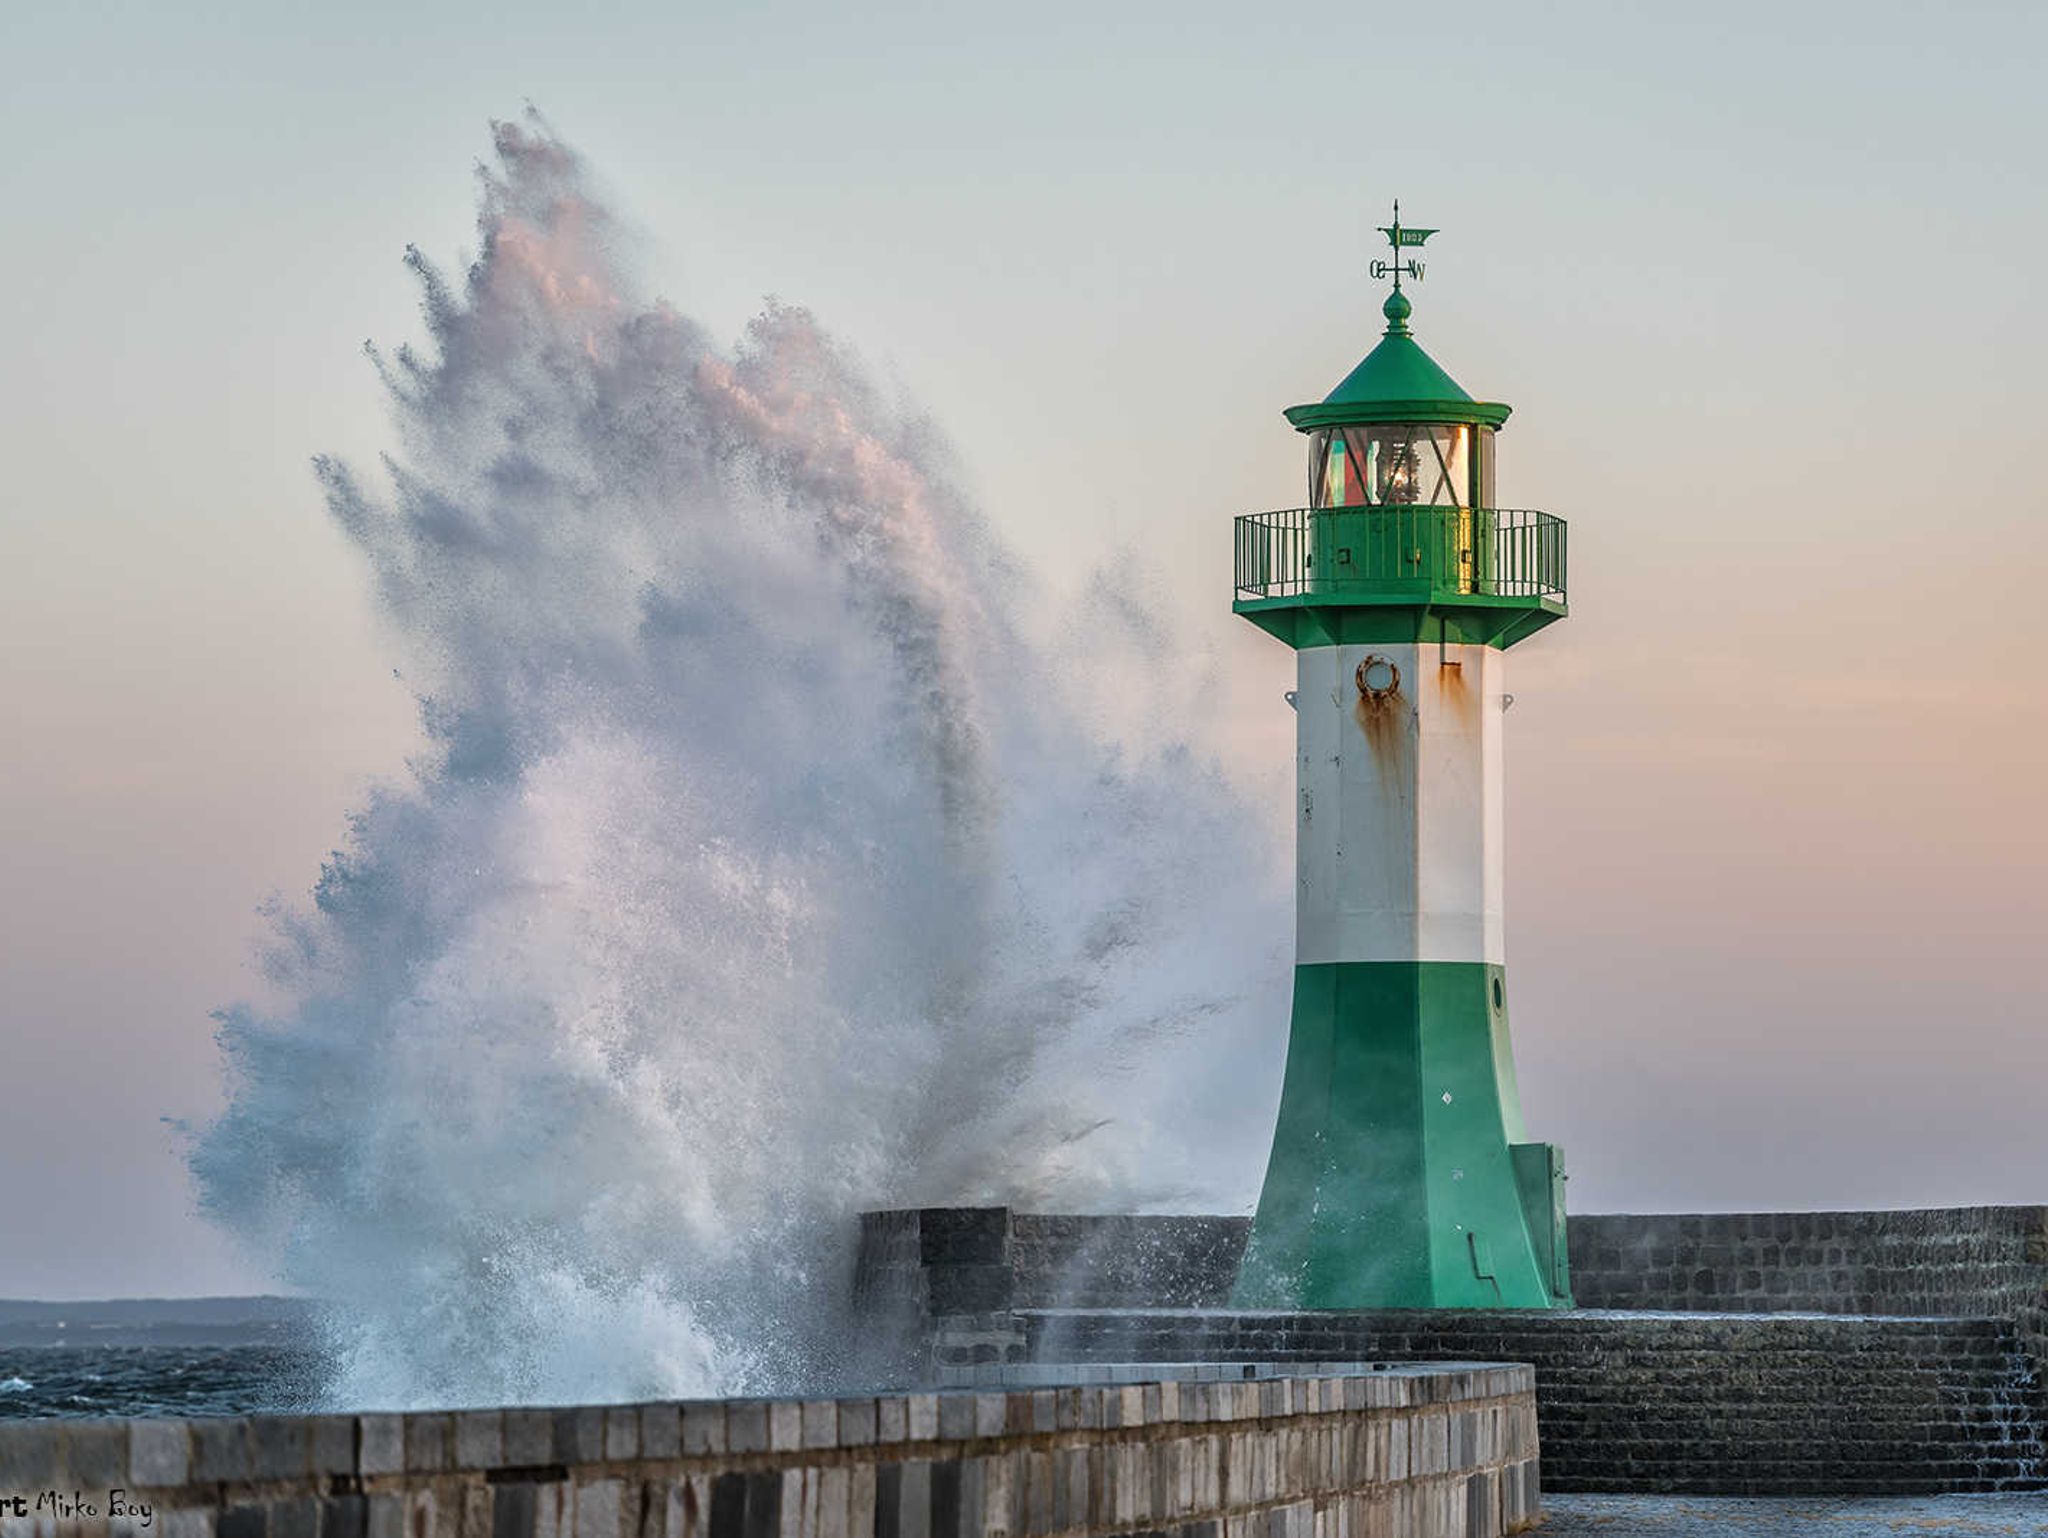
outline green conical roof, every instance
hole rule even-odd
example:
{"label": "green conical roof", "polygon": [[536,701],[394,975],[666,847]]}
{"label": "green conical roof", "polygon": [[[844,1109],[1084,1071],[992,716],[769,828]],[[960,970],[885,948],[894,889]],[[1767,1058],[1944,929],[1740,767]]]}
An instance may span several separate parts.
{"label": "green conical roof", "polygon": [[1379,344],[1319,403],[1289,408],[1284,415],[1299,429],[1393,421],[1460,422],[1499,426],[1511,410],[1504,404],[1476,401],[1427,354],[1409,332],[1410,300],[1397,288],[1382,307],[1389,323]]}

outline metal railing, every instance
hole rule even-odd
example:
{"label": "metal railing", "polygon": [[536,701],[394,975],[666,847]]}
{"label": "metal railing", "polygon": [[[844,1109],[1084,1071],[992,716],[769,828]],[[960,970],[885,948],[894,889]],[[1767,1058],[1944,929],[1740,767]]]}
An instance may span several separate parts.
{"label": "metal railing", "polygon": [[1286,510],[1241,516],[1235,520],[1234,580],[1238,599],[1313,598],[1387,602],[1445,597],[1565,599],[1567,527],[1562,519],[1538,511],[1434,506],[1362,506]]}

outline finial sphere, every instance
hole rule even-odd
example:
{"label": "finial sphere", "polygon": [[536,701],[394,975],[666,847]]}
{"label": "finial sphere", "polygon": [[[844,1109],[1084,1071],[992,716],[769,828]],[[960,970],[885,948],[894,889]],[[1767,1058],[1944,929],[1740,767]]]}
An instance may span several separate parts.
{"label": "finial sphere", "polygon": [[1412,303],[1401,290],[1397,289],[1389,294],[1383,305],[1383,314],[1392,325],[1404,326],[1412,312]]}

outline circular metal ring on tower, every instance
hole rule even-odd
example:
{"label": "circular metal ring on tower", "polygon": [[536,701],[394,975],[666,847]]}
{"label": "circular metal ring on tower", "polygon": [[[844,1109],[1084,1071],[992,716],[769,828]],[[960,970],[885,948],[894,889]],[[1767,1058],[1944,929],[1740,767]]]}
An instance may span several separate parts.
{"label": "circular metal ring on tower", "polygon": [[1355,675],[1357,687],[1361,696],[1370,701],[1378,702],[1389,698],[1398,692],[1400,687],[1400,673],[1394,662],[1383,655],[1370,654],[1359,663]]}

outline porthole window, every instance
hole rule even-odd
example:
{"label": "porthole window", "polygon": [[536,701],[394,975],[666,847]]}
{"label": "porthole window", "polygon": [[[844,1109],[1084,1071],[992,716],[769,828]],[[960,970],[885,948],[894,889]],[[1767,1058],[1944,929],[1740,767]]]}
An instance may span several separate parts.
{"label": "porthole window", "polygon": [[1376,702],[1388,698],[1399,690],[1400,682],[1399,670],[1392,660],[1382,655],[1374,654],[1362,659],[1355,671],[1355,681],[1360,694],[1369,700]]}

